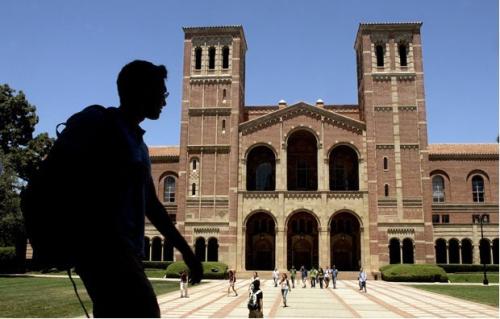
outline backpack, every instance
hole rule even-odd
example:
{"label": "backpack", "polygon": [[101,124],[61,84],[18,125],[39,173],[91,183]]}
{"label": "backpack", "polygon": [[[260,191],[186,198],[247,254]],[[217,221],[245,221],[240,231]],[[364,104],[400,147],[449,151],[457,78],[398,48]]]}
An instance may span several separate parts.
{"label": "backpack", "polygon": [[259,309],[259,305],[257,295],[262,292],[259,290],[255,292],[253,290],[250,294],[248,302],[248,306],[247,304],[249,310],[255,310]]}
{"label": "backpack", "polygon": [[[27,236],[33,249],[32,261],[36,268],[46,269],[55,268],[62,270],[67,270],[73,267],[77,258],[76,243],[84,235],[81,229],[85,227],[78,209],[82,201],[86,201],[78,192],[79,175],[79,170],[77,158],[79,154],[75,153],[75,144],[86,139],[84,133],[93,119],[98,118],[106,119],[106,110],[103,106],[93,105],[72,116],[64,123],[65,127],[61,133],[57,132],[57,139],[48,154],[41,163],[39,168],[31,177],[26,187],[21,193],[21,205]],[[101,126],[95,124],[95,134],[99,134]]]}

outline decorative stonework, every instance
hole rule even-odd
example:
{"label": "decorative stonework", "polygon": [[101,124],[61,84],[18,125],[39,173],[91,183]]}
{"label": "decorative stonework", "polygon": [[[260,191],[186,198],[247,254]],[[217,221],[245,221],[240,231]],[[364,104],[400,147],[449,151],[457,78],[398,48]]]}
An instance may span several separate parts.
{"label": "decorative stonework", "polygon": [[396,207],[397,205],[397,200],[395,199],[379,199],[378,202],[378,206],[383,207]]}
{"label": "decorative stonework", "polygon": [[219,233],[219,228],[195,228],[194,227],[193,232],[198,234],[201,233],[207,233],[205,234],[214,233]]}
{"label": "decorative stonework", "polygon": [[300,199],[298,200],[305,199],[317,199],[321,198],[321,194],[317,192],[311,192],[303,191],[305,192],[295,191],[290,191],[285,193],[285,198],[288,199]]}
{"label": "decorative stonework", "polygon": [[388,33],[384,32],[374,32],[370,34],[370,36],[372,43],[376,44],[376,45],[388,43],[389,39]]}
{"label": "decorative stonework", "polygon": [[376,81],[390,81],[392,77],[396,77],[397,80],[402,81],[411,81],[415,80],[416,76],[416,74],[411,72],[399,72],[395,73],[372,73],[373,80]]}
{"label": "decorative stonework", "polygon": [[411,228],[389,228],[387,231],[388,235],[393,236],[397,236],[414,237],[415,235],[415,229]]}
{"label": "decorative stonework", "polygon": [[198,37],[193,37],[191,41],[192,43],[193,48],[198,47],[207,48],[211,46],[230,46],[232,43],[232,37],[230,36],[196,36]]}
{"label": "decorative stonework", "polygon": [[188,153],[202,153],[200,152],[209,153],[216,153],[214,152],[221,153],[229,153],[230,151],[231,146],[229,145],[188,145],[187,148]]}
{"label": "decorative stonework", "polygon": [[422,199],[403,199],[403,206],[406,207],[422,207],[423,202]]}
{"label": "decorative stonework", "polygon": [[332,192],[329,192],[327,196],[329,200],[330,199],[359,199],[363,198],[364,193],[363,192],[355,191],[336,191]]}
{"label": "decorative stonework", "polygon": [[376,147],[376,149],[394,149],[394,145],[392,144],[377,144]]}
{"label": "decorative stonework", "polygon": [[398,106],[398,110],[401,111],[417,111],[417,106]]}
{"label": "decorative stonework", "polygon": [[419,144],[401,144],[400,147],[401,149],[405,149],[418,150],[419,148]]}
{"label": "decorative stonework", "polygon": [[192,75],[190,78],[190,84],[196,85],[197,84],[231,84],[232,82],[232,77],[229,75],[224,75],[214,74],[212,75]]}
{"label": "decorative stonework", "polygon": [[278,198],[279,194],[278,192],[268,191],[249,191],[243,192],[242,190],[243,196],[244,198],[251,199],[257,198],[258,199],[273,199]]}
{"label": "decorative stonework", "polygon": [[188,114],[192,116],[200,116],[204,115],[213,116],[219,115],[220,116],[227,116],[231,115],[231,110],[233,109],[226,107],[211,107],[209,108],[191,108],[188,110]]}
{"label": "decorative stonework", "polygon": [[393,108],[391,107],[393,106],[377,106],[374,108],[376,112],[391,112]]}
{"label": "decorative stonework", "polygon": [[403,43],[407,44],[411,43],[413,38],[413,34],[409,32],[399,32],[394,35],[394,39],[396,43]]}

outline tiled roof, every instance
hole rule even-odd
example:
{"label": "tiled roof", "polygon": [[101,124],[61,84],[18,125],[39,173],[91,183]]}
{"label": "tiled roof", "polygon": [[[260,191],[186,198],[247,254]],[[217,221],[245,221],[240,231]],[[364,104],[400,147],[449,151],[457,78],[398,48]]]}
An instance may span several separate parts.
{"label": "tiled roof", "polygon": [[180,149],[179,151],[179,146],[148,146],[149,153],[150,157],[154,158],[173,157],[178,157],[179,155]]}
{"label": "tiled roof", "polygon": [[499,154],[499,144],[429,144],[429,154],[436,155],[491,155]]}

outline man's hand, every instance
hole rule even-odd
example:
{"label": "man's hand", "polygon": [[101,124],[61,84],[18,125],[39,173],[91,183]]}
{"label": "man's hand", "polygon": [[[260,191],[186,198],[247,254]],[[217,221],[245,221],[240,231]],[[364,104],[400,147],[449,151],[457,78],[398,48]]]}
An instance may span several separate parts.
{"label": "man's hand", "polygon": [[183,256],[185,262],[188,267],[189,267],[190,271],[190,277],[189,281],[192,285],[196,284],[200,282],[203,276],[203,268],[201,263],[192,252],[191,252],[184,255]]}

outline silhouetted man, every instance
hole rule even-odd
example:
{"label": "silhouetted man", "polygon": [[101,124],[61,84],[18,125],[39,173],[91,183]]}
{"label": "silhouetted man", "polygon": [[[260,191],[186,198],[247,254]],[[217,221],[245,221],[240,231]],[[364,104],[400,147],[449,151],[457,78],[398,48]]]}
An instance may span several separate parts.
{"label": "silhouetted man", "polygon": [[70,118],[67,123],[65,139],[70,140],[73,176],[75,187],[72,191],[79,199],[71,209],[79,214],[80,221],[76,227],[84,231],[75,230],[76,244],[76,271],[83,281],[93,303],[94,317],[161,317],[155,293],[145,274],[141,261],[144,251],[144,239],[145,217],[181,252],[190,270],[191,283],[198,283],[202,276],[202,267],[189,246],[172,222],[163,206],[157,198],[152,176],[148,150],[143,140],[144,131],[138,125],[145,119],[157,120],[165,104],[168,93],[164,82],[167,76],[167,70],[163,65],[157,66],[149,62],[136,60],[123,67],[117,81],[120,104],[119,108],[106,108],[96,105],[88,107]]}

